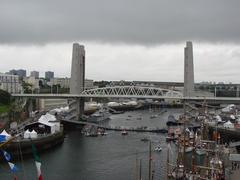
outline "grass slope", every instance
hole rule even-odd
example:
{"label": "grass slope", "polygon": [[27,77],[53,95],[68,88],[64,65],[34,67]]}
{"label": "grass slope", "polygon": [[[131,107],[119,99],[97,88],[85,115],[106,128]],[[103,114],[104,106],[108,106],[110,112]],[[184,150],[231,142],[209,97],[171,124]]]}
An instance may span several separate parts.
{"label": "grass slope", "polygon": [[9,105],[4,105],[0,104],[0,114],[3,113],[10,111],[9,110]]}

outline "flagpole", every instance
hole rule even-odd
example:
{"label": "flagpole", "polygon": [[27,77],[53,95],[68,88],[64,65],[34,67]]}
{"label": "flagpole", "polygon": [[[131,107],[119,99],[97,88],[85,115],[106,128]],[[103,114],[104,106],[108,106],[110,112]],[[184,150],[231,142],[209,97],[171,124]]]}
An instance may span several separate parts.
{"label": "flagpole", "polygon": [[37,171],[38,180],[43,180],[43,178],[41,170],[41,162],[39,157],[37,153],[36,147],[35,146],[33,142],[32,144],[32,139],[30,138],[32,145],[32,150],[34,158]]}
{"label": "flagpole", "polygon": [[140,163],[139,167],[140,165],[139,170],[140,168],[139,173],[139,180],[142,180],[142,160],[140,158],[139,163]]}
{"label": "flagpole", "polygon": [[168,180],[169,172],[169,146],[170,144],[168,142],[167,149],[167,180]]}
{"label": "flagpole", "polygon": [[5,142],[1,144],[0,143],[0,148],[1,148],[5,145],[9,143],[14,139],[17,137],[15,136],[12,137],[8,140]]}

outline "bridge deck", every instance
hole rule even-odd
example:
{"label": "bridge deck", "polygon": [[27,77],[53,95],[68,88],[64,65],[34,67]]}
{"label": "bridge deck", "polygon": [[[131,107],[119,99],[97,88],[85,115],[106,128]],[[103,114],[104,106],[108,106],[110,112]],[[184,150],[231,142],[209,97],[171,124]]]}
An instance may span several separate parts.
{"label": "bridge deck", "polygon": [[149,96],[135,95],[101,95],[97,94],[93,95],[79,94],[12,94],[12,97],[31,98],[42,98],[55,99],[53,98],[60,99],[71,99],[84,97],[89,98],[93,97],[104,98],[108,97],[111,98],[129,98],[148,99],[170,99],[183,100],[187,100],[202,101],[204,100],[209,101],[213,101],[235,102],[240,102],[240,98],[238,97],[203,97],[205,96],[199,97],[182,97],[164,96],[155,96],[147,95]]}

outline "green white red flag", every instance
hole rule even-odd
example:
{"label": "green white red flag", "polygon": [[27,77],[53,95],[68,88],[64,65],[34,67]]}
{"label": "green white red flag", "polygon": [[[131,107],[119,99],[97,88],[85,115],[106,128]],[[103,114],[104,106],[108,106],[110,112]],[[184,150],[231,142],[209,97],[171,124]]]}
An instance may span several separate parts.
{"label": "green white red flag", "polygon": [[36,146],[35,148],[34,144],[32,144],[32,150],[34,158],[37,171],[38,180],[43,180],[42,174],[41,171],[41,162],[39,157],[37,153]]}

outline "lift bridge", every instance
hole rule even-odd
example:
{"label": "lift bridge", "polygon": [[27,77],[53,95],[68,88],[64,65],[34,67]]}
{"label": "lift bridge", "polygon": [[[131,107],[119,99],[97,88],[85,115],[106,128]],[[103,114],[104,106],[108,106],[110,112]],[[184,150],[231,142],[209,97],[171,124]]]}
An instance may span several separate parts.
{"label": "lift bridge", "polygon": [[17,97],[22,98],[37,98],[60,99],[67,99],[90,98],[125,98],[148,99],[172,99],[176,100],[197,101],[217,102],[226,103],[238,103],[240,102],[240,98],[238,97],[216,97],[210,96],[212,97],[202,96],[183,96],[182,92],[174,90],[169,89],[165,89],[154,87],[131,86],[111,86],[109,87],[98,88],[92,89],[85,89],[85,90],[78,94],[12,94],[12,97],[17,98]]}
{"label": "lift bridge", "polygon": [[94,97],[101,98],[109,97],[110,98],[122,98],[151,99],[180,99],[184,98],[182,92],[177,91],[173,90],[165,89],[154,87],[129,86],[112,86],[110,87],[105,87],[101,88],[89,89],[85,90],[78,94],[12,94],[13,97],[17,97],[36,98],[65,98],[69,99],[74,98],[82,98],[80,97],[90,98]]}
{"label": "lift bridge", "polygon": [[213,102],[230,103],[240,103],[240,97],[233,98],[225,97],[214,97],[196,96],[194,89],[194,80],[193,57],[192,42],[187,42],[184,51],[184,93],[171,89],[165,89],[154,87],[144,87],[132,85],[133,86],[113,86],[101,88],[91,89],[84,89],[85,71],[85,53],[84,46],[80,45],[77,43],[73,43],[72,63],[70,87],[70,94],[12,94],[12,97],[19,98],[27,98],[31,99],[35,98],[60,99],[69,99],[69,107],[74,114],[74,115],[78,121],[84,112],[84,98],[125,98],[132,99],[130,98],[141,99],[156,99],[160,100],[171,99],[175,101],[202,101],[206,101],[209,103]]}
{"label": "lift bridge", "polygon": [[172,90],[153,87],[130,86],[112,86],[108,87],[92,89],[86,89],[80,93],[78,94],[12,94],[12,97],[17,98],[26,98],[30,99],[30,104],[28,108],[30,113],[32,110],[32,104],[31,99],[35,98],[58,99],[69,99],[69,108],[72,113],[71,122],[72,121],[74,121],[72,119],[80,119],[82,116],[84,112],[83,107],[84,109],[84,105],[80,105],[80,101],[84,101],[83,98],[125,98],[132,99],[130,98],[141,99],[175,99],[177,100],[182,99],[183,96],[181,92]]}

